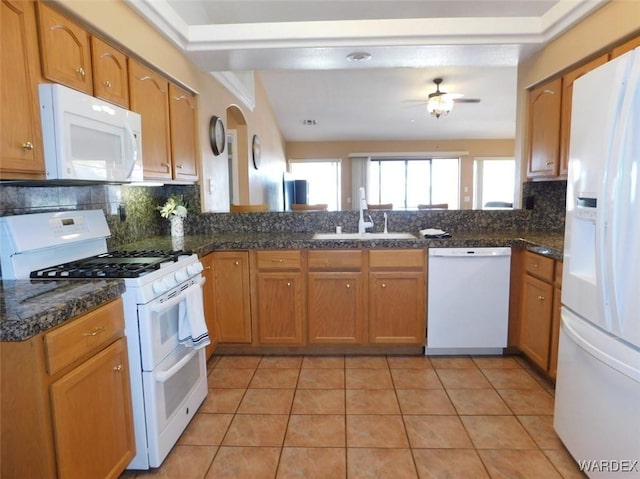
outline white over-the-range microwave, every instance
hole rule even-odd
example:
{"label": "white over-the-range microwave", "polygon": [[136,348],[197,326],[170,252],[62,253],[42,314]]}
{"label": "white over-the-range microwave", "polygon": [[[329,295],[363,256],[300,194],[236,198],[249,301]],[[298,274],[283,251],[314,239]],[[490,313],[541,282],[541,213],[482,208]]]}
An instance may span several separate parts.
{"label": "white over-the-range microwave", "polygon": [[139,114],[58,84],[39,84],[39,91],[46,174],[46,180],[102,181],[107,182],[130,182],[143,180],[141,119]]}

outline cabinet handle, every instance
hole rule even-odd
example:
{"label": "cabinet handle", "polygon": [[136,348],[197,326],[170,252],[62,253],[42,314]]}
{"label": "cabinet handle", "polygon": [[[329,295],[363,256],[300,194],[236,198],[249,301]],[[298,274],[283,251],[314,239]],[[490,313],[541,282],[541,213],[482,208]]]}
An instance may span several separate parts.
{"label": "cabinet handle", "polygon": [[121,372],[123,368],[122,364],[120,364],[118,365],[113,367],[113,370],[117,372]]}
{"label": "cabinet handle", "polygon": [[203,268],[206,270],[211,270],[211,266],[209,265],[208,265]]}
{"label": "cabinet handle", "polygon": [[285,260],[281,258],[279,259],[272,259],[271,262],[278,263],[283,263],[284,261]]}
{"label": "cabinet handle", "polygon": [[78,76],[83,79],[85,78],[85,71],[82,67],[78,67],[80,68],[77,68],[75,72],[76,72],[77,76]]}
{"label": "cabinet handle", "polygon": [[381,287],[384,288],[388,287],[387,286],[386,283],[382,283]]}
{"label": "cabinet handle", "polygon": [[103,327],[96,327],[93,332],[89,333],[83,333],[83,336],[88,337],[93,337],[105,331],[105,328]]}
{"label": "cabinet handle", "polygon": [[24,143],[21,146],[23,150],[33,150],[34,148],[34,144],[28,141]]}
{"label": "cabinet handle", "polygon": [[112,86],[111,82],[109,80],[105,80],[103,83],[103,85],[107,88],[111,88]]}
{"label": "cabinet handle", "polygon": [[537,298],[538,300],[543,301],[545,300],[545,297],[541,295],[540,294]]}
{"label": "cabinet handle", "polygon": [[237,266],[240,264],[239,261],[235,261],[234,264]]}

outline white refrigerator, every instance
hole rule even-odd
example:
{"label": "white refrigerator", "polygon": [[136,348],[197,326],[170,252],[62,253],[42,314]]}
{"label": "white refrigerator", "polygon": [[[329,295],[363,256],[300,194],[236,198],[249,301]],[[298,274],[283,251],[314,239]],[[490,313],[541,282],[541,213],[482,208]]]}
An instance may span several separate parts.
{"label": "white refrigerator", "polygon": [[554,426],[560,438],[587,475],[592,478],[618,477],[640,478],[640,47],[586,74],[574,82],[573,91],[562,295],[562,304],[558,367],[556,383]]}

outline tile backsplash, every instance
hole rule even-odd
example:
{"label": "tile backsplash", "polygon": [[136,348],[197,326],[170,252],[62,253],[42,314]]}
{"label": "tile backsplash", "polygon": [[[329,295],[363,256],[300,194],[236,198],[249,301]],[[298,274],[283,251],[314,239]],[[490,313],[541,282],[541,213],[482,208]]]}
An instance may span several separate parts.
{"label": "tile backsplash", "polygon": [[531,218],[529,226],[529,230],[537,231],[563,232],[565,223],[566,195],[567,185],[567,181],[551,181],[525,182],[523,185],[523,208],[527,204],[527,200],[532,203]]}

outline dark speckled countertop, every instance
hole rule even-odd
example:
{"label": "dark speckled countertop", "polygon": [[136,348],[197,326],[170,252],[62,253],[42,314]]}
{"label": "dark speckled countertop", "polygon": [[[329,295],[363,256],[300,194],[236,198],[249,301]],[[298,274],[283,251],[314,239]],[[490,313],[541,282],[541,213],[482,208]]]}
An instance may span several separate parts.
{"label": "dark speckled countertop", "polygon": [[43,331],[82,314],[122,295],[126,289],[123,280],[1,280],[0,285],[0,341],[21,341],[26,340]]}

